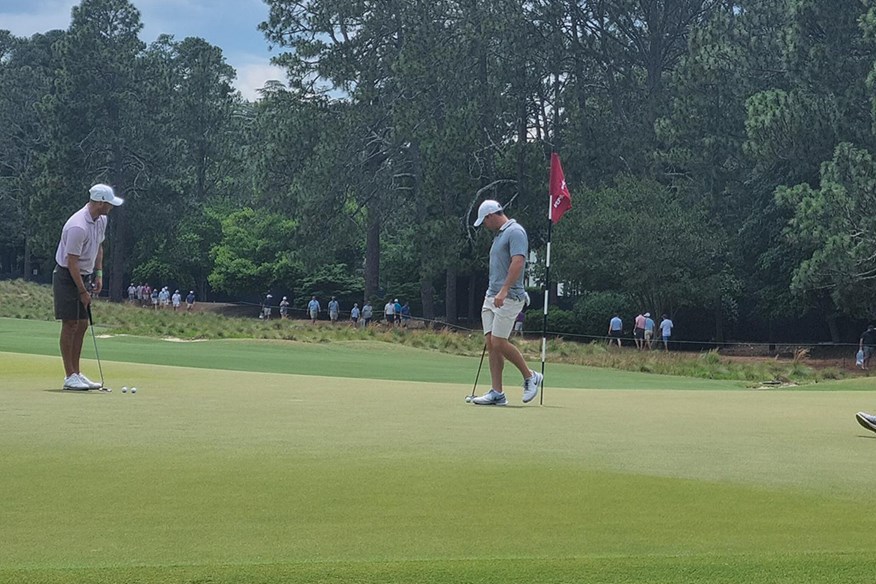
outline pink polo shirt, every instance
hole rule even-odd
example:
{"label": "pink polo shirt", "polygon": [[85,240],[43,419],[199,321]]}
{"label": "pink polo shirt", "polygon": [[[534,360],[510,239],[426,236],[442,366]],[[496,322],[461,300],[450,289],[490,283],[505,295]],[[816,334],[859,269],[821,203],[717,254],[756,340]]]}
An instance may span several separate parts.
{"label": "pink polo shirt", "polygon": [[646,319],[643,315],[638,315],[635,319],[635,328],[644,329],[645,329]]}
{"label": "pink polo shirt", "polygon": [[102,215],[93,220],[87,205],[72,215],[64,225],[60,241],[56,253],[56,261],[61,267],[70,268],[67,264],[67,255],[71,254],[79,256],[78,263],[81,274],[88,275],[93,272],[98,252],[105,236],[107,217]]}

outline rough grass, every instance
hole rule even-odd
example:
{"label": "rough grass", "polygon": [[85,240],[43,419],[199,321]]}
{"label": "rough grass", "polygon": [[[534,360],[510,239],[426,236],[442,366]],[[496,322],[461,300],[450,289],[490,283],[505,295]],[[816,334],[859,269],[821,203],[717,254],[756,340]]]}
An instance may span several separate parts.
{"label": "rough grass", "polygon": [[[367,340],[399,344],[458,355],[479,356],[483,346],[483,338],[479,331],[469,332],[448,330],[398,329],[379,326],[359,330],[345,325],[334,326],[312,325],[306,320],[260,320],[256,318],[232,318],[209,312],[179,313],[160,311],[101,301],[95,310],[102,325],[109,326],[118,334],[189,339],[270,339],[320,343]],[[743,381],[755,386],[765,382],[804,384],[854,377],[854,372],[835,368],[816,369],[806,364],[805,354],[796,359],[753,362],[743,362],[711,352],[698,353],[653,351],[641,352],[631,349],[611,349],[603,343],[583,344],[556,338],[548,341],[547,349],[550,362],[610,368],[628,371],[709,379]],[[51,288],[19,280],[0,282],[0,317],[42,320],[52,320]],[[541,340],[537,338],[514,338],[515,343],[530,361],[540,359]]]}

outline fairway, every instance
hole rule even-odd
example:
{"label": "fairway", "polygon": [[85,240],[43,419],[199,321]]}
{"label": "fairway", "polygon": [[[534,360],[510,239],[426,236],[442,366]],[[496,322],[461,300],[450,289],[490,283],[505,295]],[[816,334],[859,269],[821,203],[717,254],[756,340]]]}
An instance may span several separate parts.
{"label": "fairway", "polygon": [[[561,382],[548,391],[545,407],[520,405],[520,387],[508,383],[509,407],[495,409],[464,404],[478,360],[400,347],[279,343],[172,343],[151,339],[100,339],[105,372],[113,394],[59,392],[59,359],[53,355],[47,324],[2,320],[0,406],[0,582],[660,582],[861,582],[869,579],[876,548],[873,538],[876,437],[854,424],[854,411],[876,407],[876,386],[865,380],[827,384],[804,391],[754,391],[732,383],[684,379],[673,389],[671,378],[549,365]],[[234,369],[230,346],[239,346],[250,365],[261,350],[266,372]],[[164,348],[190,367],[154,365]],[[32,331],[10,348],[11,329]],[[138,385],[138,395],[121,394],[120,385]]]}

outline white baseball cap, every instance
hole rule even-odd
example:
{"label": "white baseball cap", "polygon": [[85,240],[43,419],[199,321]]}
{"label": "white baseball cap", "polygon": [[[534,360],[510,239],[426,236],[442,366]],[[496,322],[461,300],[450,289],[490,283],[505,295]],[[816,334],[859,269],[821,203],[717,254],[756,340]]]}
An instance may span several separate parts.
{"label": "white baseball cap", "polygon": [[502,206],[496,200],[486,200],[479,205],[478,216],[473,225],[475,227],[479,227],[483,222],[486,216],[503,210]]}
{"label": "white baseball cap", "polygon": [[93,201],[110,203],[114,206],[119,206],[123,204],[124,200],[115,196],[114,190],[110,186],[103,184],[96,184],[89,189],[90,195],[90,199]]}

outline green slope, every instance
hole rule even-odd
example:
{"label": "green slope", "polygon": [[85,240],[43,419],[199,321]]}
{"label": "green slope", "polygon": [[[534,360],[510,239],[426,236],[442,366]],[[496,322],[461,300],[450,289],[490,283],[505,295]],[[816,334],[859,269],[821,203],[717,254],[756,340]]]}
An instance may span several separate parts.
{"label": "green slope", "polygon": [[[318,375],[349,378],[369,378],[426,382],[473,384],[481,354],[463,357],[380,342],[308,343],[285,341],[259,341],[230,340],[179,342],[141,337],[111,336],[98,339],[98,350],[103,361],[117,361],[244,371]],[[727,389],[744,387],[740,381],[716,381],[615,371],[597,368],[548,363],[546,387],[606,388],[640,387],[658,389]],[[0,351],[45,355],[58,355],[59,324],[53,322],[7,319],[0,319]],[[506,367],[506,383],[515,388],[520,383],[519,374],[509,363]],[[83,357],[94,358],[93,340],[88,335],[83,352]],[[490,382],[488,364],[485,359],[479,382],[482,387]],[[104,336],[108,331],[96,326],[97,335]],[[540,368],[540,363],[532,362],[532,368]],[[85,371],[93,379],[93,371]],[[112,385],[119,383],[108,377]],[[59,359],[59,374],[63,377]]]}

